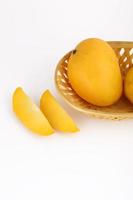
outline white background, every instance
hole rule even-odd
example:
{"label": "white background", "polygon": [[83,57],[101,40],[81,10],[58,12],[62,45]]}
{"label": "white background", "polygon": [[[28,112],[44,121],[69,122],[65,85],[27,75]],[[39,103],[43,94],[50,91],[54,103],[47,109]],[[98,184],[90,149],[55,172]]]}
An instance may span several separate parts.
{"label": "white background", "polygon": [[[91,119],[73,110],[66,105],[57,93],[54,84],[54,70],[59,60],[65,53],[74,48],[79,41],[89,37],[99,37],[108,40],[133,40],[133,0],[67,0],[0,0],[0,200],[64,200],[133,200],[133,120],[117,121],[111,121]],[[45,89],[49,88],[76,121],[81,131],[75,135],[69,134],[57,133],[49,137],[40,137],[31,133],[22,126],[16,118],[12,111],[11,102],[12,93],[17,86],[22,86],[25,90],[33,99],[38,105],[40,95]]]}

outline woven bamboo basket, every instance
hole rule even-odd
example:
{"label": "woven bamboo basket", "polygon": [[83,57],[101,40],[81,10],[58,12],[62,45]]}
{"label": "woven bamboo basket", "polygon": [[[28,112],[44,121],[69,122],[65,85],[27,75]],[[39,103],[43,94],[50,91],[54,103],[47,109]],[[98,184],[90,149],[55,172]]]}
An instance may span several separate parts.
{"label": "woven bamboo basket", "polygon": [[[61,95],[65,99],[67,103],[75,109],[90,116],[107,119],[118,120],[124,119],[133,118],[133,104],[130,103],[123,95],[119,101],[113,105],[105,107],[99,107],[91,104],[87,102],[77,95],[76,93],[71,86],[68,79],[67,72],[67,65],[69,61],[69,58],[72,52],[72,51],[68,53],[67,53],[60,61],[57,66],[55,74],[55,82],[57,89]],[[109,41],[108,43],[110,44],[116,53],[117,56],[119,60],[119,64],[123,78],[130,67],[133,66],[133,42],[115,41]]]}

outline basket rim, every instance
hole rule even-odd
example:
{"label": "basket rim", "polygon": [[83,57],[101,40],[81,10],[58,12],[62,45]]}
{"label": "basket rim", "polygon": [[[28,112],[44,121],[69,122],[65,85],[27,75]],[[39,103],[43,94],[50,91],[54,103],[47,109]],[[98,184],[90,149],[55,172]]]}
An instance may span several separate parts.
{"label": "basket rim", "polygon": [[133,48],[133,41],[107,41],[112,47],[123,48]]}
{"label": "basket rim", "polygon": [[[58,71],[60,67],[62,62],[65,58],[69,57],[70,53],[71,55],[72,50],[70,51],[64,55],[58,63],[55,71],[55,77],[54,75],[55,85],[58,92],[69,105],[75,109],[79,111],[88,115],[97,115],[97,116],[99,115],[107,118],[111,117],[116,118],[133,118],[133,112],[129,113],[131,112],[120,113],[122,112],[116,112],[116,113],[109,111],[109,112],[98,110],[91,109],[91,108],[87,110],[80,108],[77,106],[76,106],[67,99],[62,93],[58,85],[57,74]],[[108,41],[109,45],[110,43],[112,47],[123,48],[133,48],[133,42],[129,41]],[[74,91],[73,87],[72,90]]]}

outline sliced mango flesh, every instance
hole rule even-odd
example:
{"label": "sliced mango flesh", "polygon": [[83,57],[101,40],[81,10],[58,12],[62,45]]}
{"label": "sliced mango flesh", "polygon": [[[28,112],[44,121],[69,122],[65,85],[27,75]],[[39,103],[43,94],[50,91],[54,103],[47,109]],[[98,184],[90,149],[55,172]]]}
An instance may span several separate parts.
{"label": "sliced mango flesh", "polygon": [[38,133],[38,134],[46,136],[46,135],[50,135],[54,132],[51,126],[46,118],[39,108],[38,108],[26,94],[20,87],[16,89],[13,95],[13,100],[12,98],[13,104],[13,109],[16,114],[16,115],[23,124],[24,125],[33,132]]}
{"label": "sliced mango flesh", "polygon": [[79,131],[79,130],[76,125],[72,119],[60,105],[55,98],[50,92],[49,90],[46,90],[41,97],[40,102],[40,108],[44,114],[47,118],[51,125],[55,130],[63,131],[64,132],[75,132]]}

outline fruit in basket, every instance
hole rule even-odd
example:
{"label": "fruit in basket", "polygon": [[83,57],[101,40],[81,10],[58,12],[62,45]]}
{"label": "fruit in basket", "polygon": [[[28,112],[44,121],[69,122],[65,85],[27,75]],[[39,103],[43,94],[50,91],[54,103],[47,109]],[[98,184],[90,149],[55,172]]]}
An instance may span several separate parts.
{"label": "fruit in basket", "polygon": [[120,97],[122,92],[122,78],[119,65],[118,60],[114,51],[107,42],[104,41],[100,39],[92,38],[93,39],[88,39],[83,41],[77,45],[77,46],[71,55],[69,59],[68,66],[68,77],[71,85],[78,95],[82,98],[88,102],[98,106],[107,106],[111,105],[117,101]]}
{"label": "fruit in basket", "polygon": [[124,89],[125,95],[132,104],[133,102],[133,67],[131,67],[127,72],[126,77],[125,75],[124,85]]}
{"label": "fruit in basket", "polygon": [[51,126],[46,118],[39,108],[35,105],[32,101],[25,93],[22,89],[23,88],[17,88],[14,93],[13,96],[13,109],[15,113],[21,122],[29,129],[33,132],[38,133],[38,134],[46,136],[47,135],[51,135],[53,132],[53,130]]}
{"label": "fruit in basket", "polygon": [[55,98],[50,92],[51,91],[47,90],[42,94],[40,101],[40,108],[49,121],[53,128],[60,131],[69,132],[75,132],[79,131],[79,130],[74,122],[71,118],[66,112],[60,105]]}

